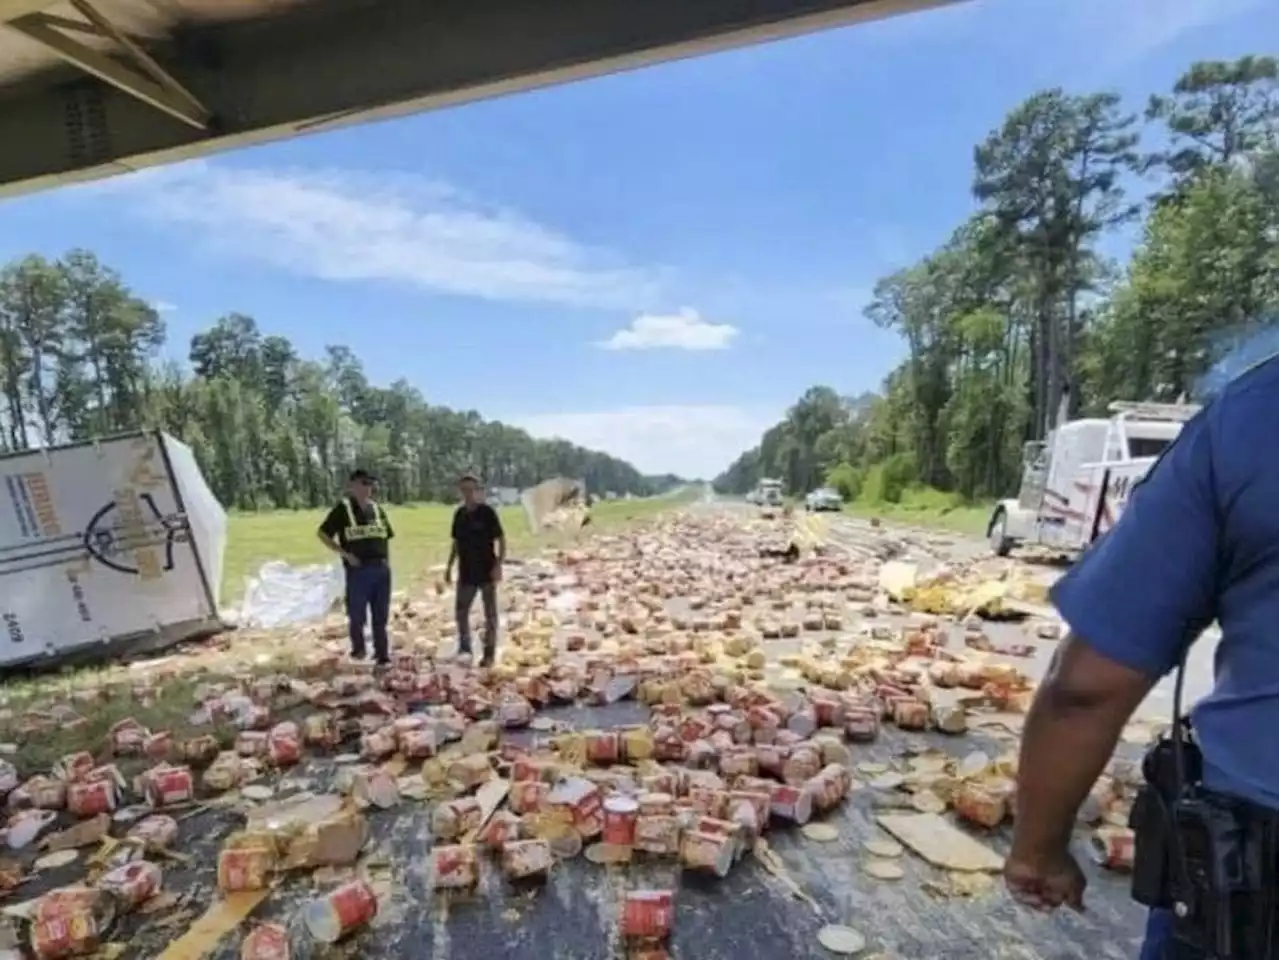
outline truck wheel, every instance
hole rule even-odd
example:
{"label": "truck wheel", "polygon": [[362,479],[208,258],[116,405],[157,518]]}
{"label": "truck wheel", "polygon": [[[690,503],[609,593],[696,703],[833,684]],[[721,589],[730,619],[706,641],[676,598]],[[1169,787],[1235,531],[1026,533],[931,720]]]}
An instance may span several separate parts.
{"label": "truck wheel", "polygon": [[993,518],[988,528],[988,539],[994,554],[999,557],[1004,557],[1008,556],[1014,545],[1012,540],[1006,534],[1007,515],[1002,508]]}

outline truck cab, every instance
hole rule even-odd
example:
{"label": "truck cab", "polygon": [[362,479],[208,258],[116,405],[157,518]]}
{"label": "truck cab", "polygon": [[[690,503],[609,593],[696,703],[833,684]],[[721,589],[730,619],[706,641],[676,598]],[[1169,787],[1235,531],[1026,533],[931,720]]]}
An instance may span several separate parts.
{"label": "truck cab", "polygon": [[998,502],[986,530],[994,553],[1003,557],[1020,544],[1036,544],[1069,553],[1082,550],[1115,524],[1130,494],[1180,432],[1183,425],[1200,407],[1184,404],[1117,402],[1109,406],[1110,418],[1087,418],[1062,423],[1043,440],[1024,446],[1022,483],[1017,498]]}
{"label": "truck cab", "polygon": [[755,492],[754,503],[758,504],[766,514],[770,514],[784,503],[781,480],[771,479],[760,479]]}

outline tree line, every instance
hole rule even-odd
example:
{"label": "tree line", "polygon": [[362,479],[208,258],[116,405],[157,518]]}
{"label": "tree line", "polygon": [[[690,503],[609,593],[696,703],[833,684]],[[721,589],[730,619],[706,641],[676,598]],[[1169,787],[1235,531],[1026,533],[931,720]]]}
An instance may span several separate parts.
{"label": "tree line", "polygon": [[679,478],[646,476],[622,460],[560,440],[544,440],[476,413],[430,404],[418,389],[402,378],[383,388],[370,382],[357,355],[348,346],[327,346],[323,360],[303,359],[287,337],[263,334],[253,318],[236,312],[224,316],[190,341],[189,366],[157,360],[167,334],[159,312],[91,252],[75,249],[56,261],[32,254],[0,268],[0,454],[143,429],[161,428],[191,446],[210,487],[225,506],[246,509],[314,507],[332,501],[354,463],[370,468],[382,478],[382,497],[393,502],[454,499],[457,476],[474,470],[491,485],[524,488],[556,475],[585,480],[589,491],[650,495],[680,484]]}
{"label": "tree line", "polygon": [[[1152,95],[1139,117],[1115,93],[1073,94],[1055,88],[1023,100],[974,150],[972,190],[977,208],[935,252],[877,282],[865,314],[875,325],[901,333],[907,354],[876,392],[848,398],[826,386],[815,386],[714,482],[724,492],[745,493],[763,476],[780,478],[794,494],[826,482],[850,498],[895,502],[913,488],[934,488],[968,500],[1004,496],[1017,487],[1024,443],[1042,439],[1061,416],[1102,415],[1114,400],[1173,401],[1192,394],[1218,360],[1247,338],[1274,353],[1277,277],[1277,61],[1252,55],[1232,62],[1195,62],[1166,94]],[[1126,264],[1117,264],[1101,252],[1106,237],[1132,226],[1139,236]]]}

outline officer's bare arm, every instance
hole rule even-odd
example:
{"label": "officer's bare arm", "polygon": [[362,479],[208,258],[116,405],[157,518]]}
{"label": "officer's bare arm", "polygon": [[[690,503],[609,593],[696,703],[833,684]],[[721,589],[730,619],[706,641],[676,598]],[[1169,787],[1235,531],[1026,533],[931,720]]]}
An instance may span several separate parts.
{"label": "officer's bare arm", "polygon": [[1060,645],[1037,692],[1025,722],[1019,762],[1017,856],[1032,859],[1061,852],[1067,848],[1077,812],[1114,751],[1126,722],[1154,685],[1153,678],[1104,657],[1072,635],[1067,637]]}

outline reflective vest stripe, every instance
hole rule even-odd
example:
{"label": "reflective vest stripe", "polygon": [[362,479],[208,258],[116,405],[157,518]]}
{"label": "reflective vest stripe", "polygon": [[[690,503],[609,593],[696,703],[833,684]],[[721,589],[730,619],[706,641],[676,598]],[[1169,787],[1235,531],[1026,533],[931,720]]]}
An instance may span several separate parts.
{"label": "reflective vest stripe", "polygon": [[343,537],[347,542],[366,539],[387,539],[387,528],[385,522],[385,516],[380,506],[375,502],[370,502],[374,515],[374,522],[370,524],[363,524],[357,523],[357,519],[350,499],[344,497],[342,501],[345,507],[349,522],[348,528],[343,533]]}

